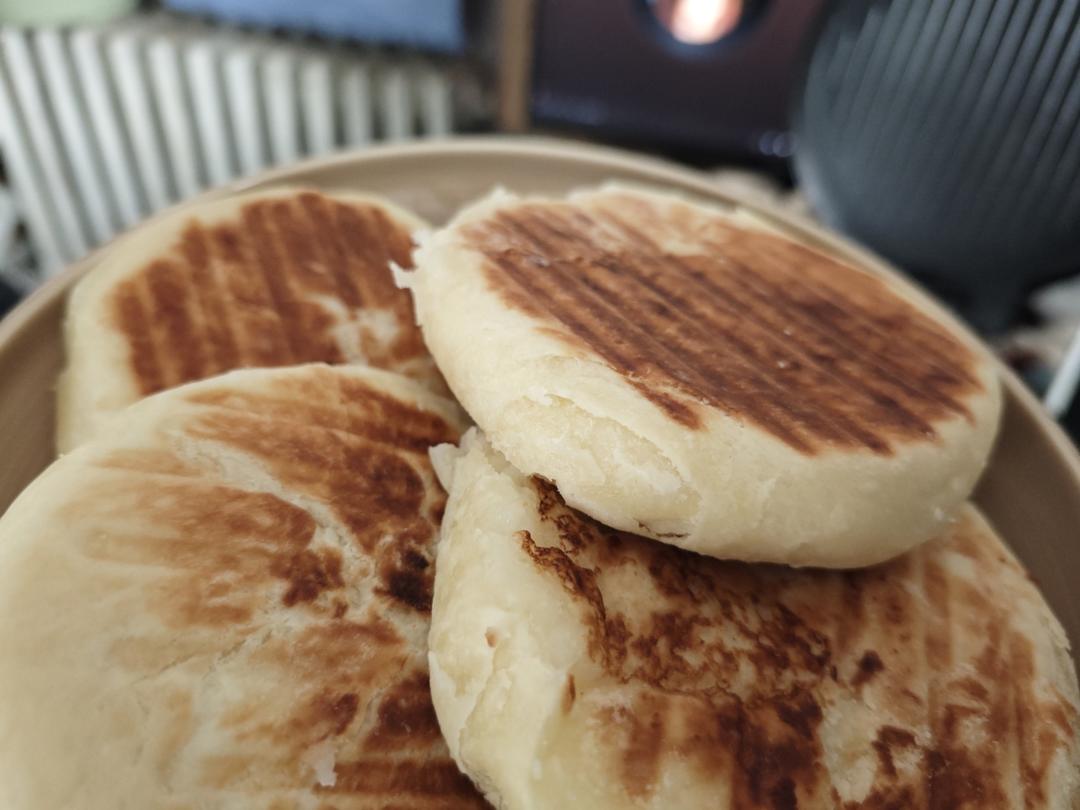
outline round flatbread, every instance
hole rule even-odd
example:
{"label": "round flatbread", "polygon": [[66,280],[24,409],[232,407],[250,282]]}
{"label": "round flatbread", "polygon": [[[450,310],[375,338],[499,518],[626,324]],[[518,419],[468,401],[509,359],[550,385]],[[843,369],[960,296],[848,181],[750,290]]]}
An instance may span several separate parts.
{"label": "round flatbread", "polygon": [[23,493],[0,521],[0,806],[7,810],[252,810],[373,810],[387,808],[479,808],[485,805],[449,757],[431,708],[426,661],[435,537],[445,499],[428,462],[427,446],[456,437],[463,423],[458,408],[403,377],[375,370],[316,365],[287,369],[239,371],[155,395],[129,409],[105,433],[56,462]]}
{"label": "round flatbread", "polygon": [[410,265],[411,233],[426,226],[422,220],[381,198],[357,194],[326,194],[304,189],[286,188],[254,192],[184,207],[140,227],[107,249],[73,290],[65,323],[66,368],[58,390],[58,447],[63,453],[94,435],[114,413],[141,398],[167,388],[239,368],[284,366],[310,362],[365,364],[409,375],[441,393],[446,390],[416,328],[408,295],[395,287],[389,263]]}
{"label": "round flatbread", "polygon": [[895,279],[865,271],[712,208],[645,191],[612,188],[575,193],[565,200],[521,199],[503,194],[474,205],[422,244],[415,255],[417,271],[398,275],[411,289],[427,343],[455,395],[493,443],[518,469],[554,482],[570,504],[609,525],[718,557],[832,567],[869,565],[893,557],[935,535],[968,497],[987,459],[997,427],[1001,399],[993,361],[946,313]]}
{"label": "round flatbread", "polygon": [[469,433],[462,452],[439,447],[435,464],[450,493],[438,554],[430,647],[431,688],[439,721],[453,756],[495,805],[506,810],[581,808],[695,808],[752,810],[909,808],[1071,810],[1080,804],[1080,697],[1065,635],[1030,579],[974,507],[965,506],[944,535],[885,565],[847,573],[716,560],[605,527],[566,506],[551,485],[519,473],[478,434]]}

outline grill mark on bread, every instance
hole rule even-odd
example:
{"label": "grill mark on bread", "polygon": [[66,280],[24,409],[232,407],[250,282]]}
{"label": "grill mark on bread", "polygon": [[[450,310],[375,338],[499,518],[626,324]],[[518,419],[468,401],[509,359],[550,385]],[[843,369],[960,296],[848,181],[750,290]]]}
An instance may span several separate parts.
{"label": "grill mark on bread", "polygon": [[[894,418],[904,424],[906,430],[933,436],[933,430],[929,423],[904,407],[900,399],[920,395],[913,387],[883,371],[876,359],[837,339],[818,323],[803,316],[799,309],[790,305],[781,284],[770,288],[760,286],[751,267],[740,265],[738,272],[731,274],[731,285],[726,291],[752,320],[760,324],[763,334],[775,329],[790,341],[790,348],[782,346],[778,352],[789,351],[797,356],[790,358],[781,358],[777,363],[799,364],[801,358],[831,383],[831,387],[846,390],[855,403],[868,405],[884,419]],[[970,417],[968,409],[950,398],[942,401],[943,406],[954,413]],[[807,344],[800,331],[789,327],[792,321],[813,334],[819,345]],[[737,296],[735,290],[746,290],[750,299]],[[837,402],[841,401],[842,391],[837,391]]]}
{"label": "grill mark on bread", "polygon": [[[833,298],[829,298],[803,279],[780,266],[789,276],[774,287],[779,299],[792,302],[786,312],[822,336],[827,336],[834,347],[857,358],[873,376],[866,377],[867,381],[895,387],[895,407],[905,400],[925,400],[941,414],[952,414],[971,420],[970,411],[962,401],[965,395],[982,389],[971,368],[971,355],[959,342],[909,305],[897,312],[872,315],[876,300],[873,296],[860,296],[858,283],[845,288],[831,287]],[[837,302],[847,293],[864,308],[843,307]],[[826,290],[833,283],[826,275],[815,274],[815,283]],[[901,333],[908,349],[907,356],[894,348]],[[753,255],[743,258],[744,267],[753,262]],[[794,291],[804,292],[803,297],[791,298]],[[877,284],[884,284],[880,280],[870,279]]]}
{"label": "grill mark on bread", "polygon": [[235,490],[192,477],[153,476],[153,486],[119,499],[98,493],[104,505],[99,510],[83,506],[87,514],[107,519],[134,511],[169,528],[148,545],[136,535],[118,531],[102,537],[100,548],[89,549],[88,556],[136,565],[157,565],[165,555],[171,574],[162,580],[160,602],[155,606],[161,620],[169,627],[225,627],[249,621],[261,597],[257,585],[280,579],[291,582],[290,562],[295,555],[308,548],[317,526],[308,513],[272,495]]}
{"label": "grill mark on bread", "polygon": [[[456,431],[438,415],[413,408],[356,380],[342,379],[329,370],[312,374],[324,377],[322,384],[339,388],[339,397],[321,396],[319,404],[309,402],[306,388],[263,393],[223,392],[194,392],[189,400],[208,408],[188,428],[192,436],[229,445],[259,459],[284,486],[327,504],[363,550],[375,558],[376,593],[413,612],[430,613],[434,572],[432,546],[439,523],[431,516],[441,512],[446,497],[429,470],[427,448],[456,439]],[[297,573],[285,599],[309,601],[340,586],[336,559],[303,557],[290,569]]]}
{"label": "grill mark on bread", "polygon": [[265,206],[267,223],[272,227],[270,237],[277,246],[275,265],[281,269],[283,286],[287,286],[291,306],[296,314],[293,344],[301,361],[324,360],[333,363],[344,362],[344,355],[330,331],[335,318],[320,305],[309,299],[311,295],[337,296],[333,279],[316,261],[310,241],[315,235],[300,226],[294,216],[295,201],[274,200]]}
{"label": "grill mark on bread", "polygon": [[[399,228],[394,228],[384,212],[378,209],[370,209],[363,217],[355,208],[338,205],[339,227],[338,231],[346,247],[346,253],[362,266],[377,262],[386,267],[390,261],[402,268],[412,268],[411,245],[409,234]],[[361,287],[366,305],[391,310],[400,323],[408,324],[409,328],[400,330],[398,339],[389,346],[365,346],[366,350],[378,349],[384,363],[400,362],[410,357],[425,356],[426,351],[419,329],[415,327],[411,299],[408,294],[397,288],[391,272],[381,273],[352,273],[353,277]]]}
{"label": "grill mark on bread", "polygon": [[[841,415],[830,419],[811,408],[804,408],[799,400],[786,397],[780,383],[769,374],[759,371],[773,364],[759,361],[754,345],[738,335],[740,325],[721,318],[718,310],[729,311],[722,303],[707,317],[688,300],[679,298],[677,290],[656,287],[636,260],[629,253],[612,262],[602,257],[590,258],[592,274],[578,273],[576,267],[567,270],[559,260],[549,261],[547,269],[551,275],[556,275],[544,293],[570,300],[575,283],[579,285],[577,295],[589,299],[588,315],[606,314],[596,319],[612,332],[631,324],[637,341],[644,346],[638,356],[623,364],[648,376],[658,365],[645,346],[651,347],[674,376],[692,390],[705,391],[718,382],[693,361],[715,349],[718,336],[730,345],[732,364],[743,371],[748,382],[743,390],[734,395],[740,408],[751,407],[772,411],[768,419],[774,430],[783,430],[789,437],[788,442],[808,450],[807,430],[829,434],[842,433],[863,443],[875,444],[875,438]],[[643,325],[658,317],[680,324],[688,360]],[[530,248],[547,255],[558,255],[558,244],[537,234],[537,230],[547,230],[542,222],[524,224],[519,222],[515,225],[531,242]],[[637,293],[643,300],[618,296],[622,288],[621,280],[630,277],[637,285]],[[669,306],[665,298],[691,309],[691,314]],[[733,398],[730,384],[720,379],[719,384],[728,388],[728,397]],[[763,396],[761,389],[768,389],[773,394]],[[608,302],[619,301],[618,308]]]}
{"label": "grill mark on bread", "polygon": [[[1013,583],[1023,581],[1021,568],[992,544],[977,538],[971,522],[891,563],[859,571],[835,572],[724,562],[609,529],[566,506],[552,484],[532,478],[539,530],[517,532],[516,541],[538,570],[557,581],[580,610],[589,656],[623,696],[605,710],[576,682],[573,701],[563,689],[562,711],[593,711],[584,723],[599,723],[614,754],[615,771],[628,796],[648,799],[668,756],[697,769],[709,780],[724,772],[731,783],[733,808],[843,807],[847,810],[898,810],[920,805],[936,810],[1004,806],[1009,769],[1020,775],[1024,806],[1035,807],[1046,798],[1053,757],[1075,743],[1076,710],[1059,696],[1036,695],[1037,674],[1032,644],[1010,622],[1011,599],[984,592],[982,576],[957,579],[943,568],[951,555],[963,557],[993,583],[1005,571]],[[864,797],[842,802],[831,786],[821,735],[824,715],[837,702],[871,700],[884,709],[866,744],[876,771]],[[628,576],[652,589],[624,598],[622,585]],[[953,634],[956,621],[977,622],[962,638]],[[904,686],[927,686],[926,700]],[[836,678],[838,663],[850,677]]]}
{"label": "grill mark on bread", "polygon": [[[732,346],[739,367],[745,369],[756,383],[772,392],[780,406],[772,406],[783,420],[794,421],[804,430],[816,431],[822,435],[837,435],[883,453],[889,447],[874,434],[863,429],[857,419],[852,419],[848,412],[859,413],[851,404],[845,404],[832,414],[823,414],[802,406],[800,400],[786,397],[785,382],[774,373],[760,374],[759,369],[783,368],[787,378],[800,371],[798,359],[785,347],[776,348],[777,341],[764,330],[755,327],[753,314],[749,313],[749,329],[747,322],[748,311],[728,307],[722,297],[717,298],[710,289],[704,290],[716,307],[708,314],[691,298],[683,297],[676,288],[654,286],[646,276],[648,270],[627,255],[618,265],[607,265],[615,283],[606,288],[609,294],[618,294],[620,277],[628,274],[652,295],[654,314],[670,320],[677,320],[686,334],[695,333],[702,341],[704,352],[715,350],[715,335],[722,335]],[[817,367],[810,365],[805,369],[816,376],[805,384],[826,389],[830,387],[830,376]],[[696,283],[702,280],[688,262],[669,257],[689,279]],[[752,407],[762,409],[762,391],[739,396]],[[739,336],[751,332],[763,342],[760,347]],[[703,389],[716,381],[705,378],[698,387]],[[866,405],[853,396],[853,405]],[[679,308],[667,305],[668,299]],[[808,445],[805,435],[800,441]]]}
{"label": "grill mark on bread", "polygon": [[[860,351],[868,334],[859,335],[864,341],[856,341],[853,335],[846,334],[841,338],[834,338],[830,331],[837,326],[831,319],[826,329],[812,317],[805,316],[806,300],[792,298],[790,291],[794,288],[805,290],[818,305],[827,305],[837,314],[848,314],[831,300],[816,293],[792,267],[799,265],[802,271],[811,273],[816,269],[814,263],[800,262],[798,256],[784,257],[769,269],[784,275],[782,284],[763,284],[753,271],[754,261],[762,246],[754,243],[750,249],[740,249],[740,242],[722,241],[700,233],[704,247],[723,260],[737,266],[738,273],[728,274],[727,279],[753,291],[757,299],[767,305],[758,309],[747,308],[747,316],[760,320],[769,316],[781,315],[811,330],[836,350],[848,355],[856,355],[870,366],[884,371],[887,377],[901,386],[910,394],[914,392],[902,381],[911,372],[906,367],[890,364],[888,354],[879,348],[877,354]],[[613,206],[600,204],[604,217],[600,224],[613,223],[624,237],[646,242],[654,253],[664,253],[658,244],[626,220]],[[724,298],[729,291],[712,283],[707,274],[697,273],[694,281],[703,288],[707,298]],[[774,241],[773,246],[780,245],[816,259],[819,255],[798,244]],[[792,338],[794,343],[801,343],[801,337],[795,329],[784,331],[785,323],[772,323],[788,338]],[[737,229],[714,221],[711,228],[728,236],[739,233]],[[882,334],[872,321],[868,321],[868,333],[877,336]],[[863,281],[861,277],[846,278],[848,288]],[[963,406],[952,402],[951,406],[962,412]],[[891,336],[885,335],[887,346]],[[673,256],[674,261],[686,261]]]}
{"label": "grill mark on bread", "polygon": [[[640,367],[640,361],[626,354],[617,341],[604,346],[602,335],[596,332],[585,319],[570,311],[563,311],[558,317],[559,322],[592,347],[603,346],[599,353],[617,368],[621,369],[631,383],[647,398],[676,421],[693,428],[701,427],[700,417],[695,408],[666,391],[644,385],[634,376]],[[534,314],[547,314],[551,310],[541,309],[538,303],[541,292],[534,280],[515,274],[517,262],[505,255],[488,254],[487,260],[505,271],[507,280],[519,287],[523,295],[505,295],[507,302]],[[788,441],[798,441],[797,435],[788,429]]]}
{"label": "grill mark on bread", "polygon": [[[365,354],[373,364],[393,368],[398,364],[406,364],[413,358],[429,356],[420,331],[416,324],[410,295],[397,287],[387,265],[391,262],[404,269],[413,268],[411,235],[401,227],[396,227],[382,210],[377,208],[367,209],[362,216],[357,207],[337,205],[339,224],[337,234],[345,245],[345,253],[357,269],[349,274],[363,292],[365,306],[390,310],[398,324],[398,337],[389,345],[362,334]],[[385,272],[375,273],[361,271],[373,264],[385,268]],[[375,245],[379,245],[382,249],[373,253]]]}
{"label": "grill mark on bread", "polygon": [[[811,375],[802,384],[820,389],[823,393],[835,388],[834,377],[821,366],[800,361],[797,341],[786,346],[771,336],[767,330],[755,324],[757,320],[749,306],[739,301],[740,308],[728,307],[722,298],[716,299],[713,291],[701,283],[702,277],[693,269],[691,260],[681,261],[671,257],[688,278],[702,287],[705,295],[718,302],[706,321],[711,325],[718,323],[721,312],[725,313],[736,352],[747,358],[746,367],[782,370],[782,375],[775,372],[765,374],[761,377],[780,402],[786,398],[786,385],[798,375]],[[865,430],[851,414],[859,415],[858,406],[867,407],[866,398],[849,391],[851,401],[837,407],[835,413],[818,413],[814,409],[802,407],[797,399],[784,404],[787,418],[797,420],[820,435],[840,437],[879,452],[888,452],[888,445],[871,432]],[[693,299],[683,298],[675,290],[663,290],[673,302],[688,311],[682,317],[691,322],[690,313],[699,314],[703,310]],[[761,341],[756,347],[753,341],[734,338],[741,331]],[[667,308],[668,317],[679,317],[679,310]],[[759,397],[751,397],[751,407],[760,407]],[[626,260],[619,270],[633,266],[632,262]],[[724,295],[733,297],[729,288]]]}
{"label": "grill mark on bread", "polygon": [[331,434],[297,425],[283,436],[279,422],[226,411],[204,413],[190,431],[193,436],[237,447],[266,463],[269,472],[286,486],[295,486],[329,504],[340,520],[366,549],[373,549],[384,535],[414,529],[423,519],[419,517],[427,487],[413,466],[394,451],[389,451],[372,442],[343,433]]}
{"label": "grill mark on bread", "polygon": [[[938,398],[943,407],[957,414],[968,415],[968,411],[962,402],[935,389],[934,385],[943,382],[951,386],[977,385],[977,381],[966,369],[948,368],[940,364],[933,352],[942,351],[942,345],[924,348],[919,360],[925,367],[921,374],[927,378],[921,388],[908,382],[911,377],[919,378],[920,370],[890,355],[888,348],[894,336],[858,311],[841,307],[835,301],[821,294],[803,279],[791,272],[782,284],[759,290],[759,294],[773,295],[785,303],[783,310],[798,326],[811,330],[836,349],[857,357],[879,373],[875,380],[899,390],[903,397],[930,395]],[[805,314],[809,310],[827,316],[828,328],[823,327],[820,321]],[[907,320],[901,328],[915,333],[920,325]],[[753,276],[748,274],[744,279],[748,284],[756,284]],[[915,337],[908,340],[914,344],[919,342]],[[826,284],[819,276],[819,283]]]}
{"label": "grill mark on bread", "polygon": [[153,344],[152,335],[145,308],[139,294],[139,285],[126,285],[123,295],[117,295],[115,312],[119,328],[127,337],[130,360],[133,372],[139,383],[142,394],[163,389],[166,385],[158,361],[158,354]]}
{"label": "grill mark on bread", "polygon": [[[624,336],[616,339],[617,349],[607,348],[605,359],[628,372],[631,383],[680,422],[694,428],[702,426],[697,408],[674,399],[669,394],[657,392],[644,381],[660,367],[692,391],[703,391],[715,382],[695,364],[693,357],[687,360],[648,327],[649,315],[639,308],[634,298],[618,297],[618,287],[596,290],[603,276],[580,273],[576,265],[567,270],[560,259],[558,243],[540,238],[535,231],[545,228],[544,221],[515,222],[514,226],[530,241],[526,249],[553,258],[545,260],[545,272],[530,278],[516,271],[516,264],[505,256],[498,261],[518,285],[526,289],[534,301],[548,301],[547,310],[554,313],[551,304],[559,311],[559,318],[575,335],[585,338],[594,348],[623,329]],[[776,398],[763,398],[760,408],[770,412],[767,417],[774,431],[782,431],[789,443],[808,450],[801,426],[807,419],[824,427],[821,416]],[[711,323],[727,342],[734,343],[733,363],[745,372],[746,381],[737,394],[729,390],[729,398],[734,398],[744,407],[749,406],[752,395],[744,400],[743,391],[769,386],[779,396],[780,389],[742,356],[748,347],[735,333]],[[619,271],[632,274],[634,259],[622,255],[615,264]],[[571,317],[567,313],[589,300],[581,317]],[[702,334],[691,321],[689,332]],[[660,299],[658,304],[677,316]],[[649,285],[636,278],[646,290]]]}
{"label": "grill mark on bread", "polygon": [[[1009,640],[1006,669],[1010,678],[1013,724],[1017,730],[1016,747],[1025,800],[1028,806],[1039,806],[1048,800],[1045,775],[1051,766],[1062,727],[1059,720],[1070,708],[1059,699],[1042,700],[1034,692],[1035,674],[1035,655],[1033,646],[1029,639],[1013,636]],[[1069,739],[1074,739],[1075,731],[1066,724],[1065,729]],[[991,726],[991,733],[997,730]]]}
{"label": "grill mark on bread", "polygon": [[306,331],[290,284],[274,245],[274,235],[267,221],[268,215],[267,204],[246,206],[241,213],[241,224],[250,236],[249,248],[268,291],[273,309],[278,318],[285,341],[287,352],[282,364],[297,364],[308,358],[304,350]]}
{"label": "grill mark on bread", "polygon": [[151,330],[149,337],[154,354],[154,362],[158,367],[158,372],[164,379],[172,379],[179,376],[180,364],[178,357],[172,356],[164,350],[164,330],[168,328],[185,328],[183,323],[177,324],[173,312],[163,311],[160,299],[162,293],[157,276],[160,274],[164,261],[159,259],[151,262],[147,267],[146,271],[136,284],[140,289],[139,293],[146,309],[147,322]]}
{"label": "grill mark on bread", "polygon": [[238,304],[236,321],[242,325],[238,335],[248,335],[246,340],[238,338],[238,346],[245,363],[271,365],[281,362],[280,358],[289,356],[287,339],[278,313],[275,309],[266,280],[257,270],[258,264],[241,221],[214,226],[210,232],[211,241],[219,248],[223,266],[223,281],[230,293],[232,301]]}
{"label": "grill mark on bread", "polygon": [[[339,230],[349,253],[363,261],[368,262],[373,252],[384,261],[392,260],[378,231],[366,217],[353,216],[348,210],[338,209],[337,214],[339,225]],[[380,302],[385,291],[376,279],[364,278],[357,278],[361,299],[370,306]]]}
{"label": "grill mark on bread", "polygon": [[[782,365],[786,371],[799,366],[798,358],[789,356],[794,353],[809,361],[809,368],[820,375],[818,380],[808,382],[807,386],[821,386],[823,377],[826,388],[833,389],[838,382],[842,390],[829,398],[836,404],[845,404],[850,397],[857,407],[849,409],[857,416],[860,407],[887,408],[884,418],[898,418],[910,429],[933,436],[932,428],[923,420],[903,407],[895,398],[881,393],[867,373],[867,368],[881,372],[881,365],[876,358],[859,351],[851,342],[837,339],[819,323],[805,316],[800,306],[793,306],[785,291],[786,284],[763,284],[753,269],[753,256],[738,261],[724,245],[705,239],[706,245],[720,261],[734,267],[734,272],[725,273],[726,286],[717,285],[709,276],[710,261],[668,254],[646,234],[636,230],[614,211],[606,209],[601,223],[612,222],[627,241],[644,243],[653,255],[662,256],[680,271],[681,276],[651,272],[662,285],[663,294],[706,321],[710,317],[692,297],[688,298],[680,292],[677,280],[690,281],[710,304],[724,308],[743,330],[750,326],[758,339],[770,345],[769,355],[763,358],[749,341],[737,347],[765,368]],[[880,449],[881,439],[852,428],[849,422],[845,429],[869,447]],[[901,397],[919,396],[918,392],[887,372],[878,383],[898,383]],[[619,268],[634,271],[636,282],[649,272],[649,267],[623,257],[626,263]],[[811,329],[817,341],[806,343],[800,331],[789,328],[792,321]],[[949,398],[941,403],[952,411],[969,417],[967,409]],[[739,290],[748,292],[753,300],[736,295]],[[848,369],[833,367],[844,360],[848,363]],[[727,305],[728,298],[739,306]]]}
{"label": "grill mark on bread", "polygon": [[181,235],[179,250],[191,271],[191,279],[206,332],[206,342],[209,355],[212,359],[208,364],[206,376],[222,372],[239,366],[241,361],[230,324],[227,301],[232,304],[227,288],[222,284],[216,266],[212,264],[209,242],[206,231],[200,228],[188,226]]}
{"label": "grill mark on bread", "polygon": [[[620,196],[616,201],[577,205],[521,203],[462,226],[464,244],[482,253],[488,283],[511,305],[542,321],[561,325],[560,338],[597,353],[642,394],[678,422],[701,429],[704,405],[754,423],[802,453],[812,454],[826,447],[859,448],[887,456],[901,443],[938,441],[937,425],[953,418],[972,418],[966,399],[981,390],[970,351],[942,327],[889,290],[885,283],[826,256],[765,233],[740,229],[700,215],[680,223],[672,215],[646,233],[626,217],[661,216],[650,205]],[[700,251],[676,255],[661,247],[663,237],[674,235]],[[934,350],[935,357],[911,356],[910,344]],[[628,199],[627,207],[640,209],[626,213],[613,210]],[[862,345],[851,343],[853,333],[863,337]]]}
{"label": "grill mark on bread", "polygon": [[[905,362],[905,353],[883,351],[895,340],[893,318],[900,318],[905,340],[921,353],[918,363],[956,384],[978,385],[965,362],[966,350],[936,324],[907,307],[890,314],[877,312],[883,282],[869,273],[835,273],[836,261],[801,243],[754,230],[749,231],[752,240],[745,239],[746,230],[705,213],[688,211],[683,206],[665,213],[665,226],[678,237],[687,235],[688,221],[705,248],[723,253],[744,265],[753,266],[761,256],[770,259],[769,270],[780,275],[782,283],[772,286],[778,294],[800,289],[817,305],[830,311],[829,327],[843,333],[839,344],[849,350],[877,343],[879,348],[871,354],[901,380],[912,376],[913,369]],[[592,204],[608,221],[625,223],[622,209],[633,208],[643,217],[654,218],[658,213],[652,204],[633,195],[624,193],[596,197]],[[841,300],[853,299],[861,306],[845,309],[817,287],[829,292]],[[629,223],[629,231],[635,238],[648,240],[649,236]],[[950,356],[954,362],[942,363],[938,358],[939,353]],[[843,323],[857,326],[858,332],[844,331]],[[915,319],[904,319],[904,313],[915,315]],[[796,305],[794,314],[806,308]]]}
{"label": "grill mark on bread", "polygon": [[333,406],[325,401],[304,401],[304,391],[257,394],[240,391],[193,391],[188,398],[190,402],[222,409],[239,414],[250,414],[252,419],[264,418],[297,422],[302,413],[303,425],[344,432],[354,437],[392,446],[416,454],[424,454],[433,445],[453,441],[454,431],[442,418],[433,413],[413,408],[358,381],[341,379],[337,385],[349,406]]}
{"label": "grill mark on bread", "polygon": [[[119,451],[102,457],[103,472],[127,475],[121,488],[113,477],[98,479],[71,508],[71,516],[112,525],[89,542],[84,555],[126,570],[139,566],[158,579],[147,610],[186,641],[190,637],[213,651],[176,662],[177,648],[148,645],[138,637],[117,643],[112,654],[142,676],[175,666],[191,666],[222,675],[235,666],[260,674],[249,695],[243,689],[229,695],[214,722],[214,734],[229,735],[214,753],[192,755],[180,735],[177,758],[194,755],[200,788],[233,792],[250,791],[256,774],[256,791],[314,793],[326,806],[482,808],[487,805],[450,759],[431,705],[426,662],[427,600],[402,601],[385,580],[398,567],[417,573],[429,594],[436,523],[427,517],[445,501],[427,457],[428,445],[457,440],[456,430],[443,419],[329,369],[312,368],[293,382],[283,378],[239,391],[222,385],[175,395],[189,412],[183,424],[187,442],[226,444],[230,460],[242,456],[275,477],[289,498],[221,482],[223,471],[201,451],[187,456],[160,447]],[[309,755],[319,745],[337,778],[332,788],[318,788]],[[264,688],[276,681],[292,688],[267,706]],[[353,516],[326,533],[326,514]],[[404,468],[426,491],[422,499],[402,478]],[[132,512],[147,522],[129,530],[124,521]],[[151,479],[146,486],[130,486],[133,471]],[[142,679],[157,690],[153,674]],[[387,460],[400,455],[403,468]]]}
{"label": "grill mark on bread", "polygon": [[[358,203],[342,203],[310,191],[287,197],[256,200],[243,205],[230,219],[207,224],[191,218],[173,243],[161,246],[157,256],[106,293],[111,321],[127,346],[129,366],[141,396],[244,366],[277,366],[308,362],[341,363],[361,359],[368,364],[427,379],[427,352],[413,317],[408,293],[395,287],[388,262],[411,268],[410,233],[377,207]],[[381,336],[354,319],[361,307],[386,312],[397,331],[393,337]],[[363,357],[347,357],[335,329],[348,328]],[[345,317],[316,300],[320,296],[342,303]]]}
{"label": "grill mark on bread", "polygon": [[170,353],[167,358],[173,370],[169,377],[175,380],[196,379],[206,375],[205,342],[191,311],[192,297],[192,280],[185,264],[167,259],[153,261],[146,270],[145,278],[153,306],[153,318],[163,326],[165,347],[187,347],[187,351]]}
{"label": "grill mark on bread", "polygon": [[298,202],[305,217],[305,227],[313,236],[314,249],[318,252],[320,260],[333,276],[338,294],[346,305],[355,308],[362,306],[363,302],[358,291],[357,277],[349,272],[347,252],[343,250],[339,244],[336,230],[330,223],[333,213],[327,200],[320,195],[306,193],[299,196]]}
{"label": "grill mark on bread", "polygon": [[[977,381],[963,362],[943,362],[939,356],[949,356],[955,361],[960,359],[956,340],[915,311],[903,309],[891,313],[873,314],[875,295],[881,282],[869,274],[845,276],[843,285],[839,285],[826,266],[809,265],[801,269],[814,279],[812,285],[793,268],[798,263],[784,253],[814,252],[803,246],[781,240],[774,240],[768,243],[754,245],[755,249],[778,259],[774,267],[785,275],[784,282],[778,289],[785,292],[800,291],[806,296],[796,310],[823,309],[830,314],[829,325],[841,334],[844,345],[857,346],[877,344],[879,352],[874,352],[899,380],[917,376],[918,366],[913,369],[904,360],[903,354],[891,354],[880,350],[893,340],[892,329],[903,329],[905,340],[920,353],[920,362],[933,382],[959,386],[966,384],[975,385]],[[843,308],[828,293],[851,298],[861,306],[854,308]],[[742,263],[753,262],[754,253],[744,249]]]}
{"label": "grill mark on bread", "polygon": [[952,647],[950,613],[949,583],[939,564],[934,560],[923,558],[922,565],[923,588],[932,610],[927,613],[926,626],[926,656],[929,666],[936,671],[946,670],[952,663]]}

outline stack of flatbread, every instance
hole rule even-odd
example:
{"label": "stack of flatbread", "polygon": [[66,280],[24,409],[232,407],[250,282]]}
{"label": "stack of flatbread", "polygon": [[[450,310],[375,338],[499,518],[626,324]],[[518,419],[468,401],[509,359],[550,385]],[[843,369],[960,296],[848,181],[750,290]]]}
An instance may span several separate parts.
{"label": "stack of flatbread", "polygon": [[735,809],[1080,808],[1080,695],[1066,637],[1035,585],[969,499],[993,445],[1002,401],[992,360],[946,312],[905,286],[793,241],[751,217],[643,189],[608,186],[550,200],[494,193],[434,232],[413,215],[377,198],[290,189],[250,194],[180,210],[129,235],[104,254],[71,295],[66,326],[68,364],[58,384],[58,458],[0,518],[0,806],[6,810],[359,810],[363,808],[702,808]]}

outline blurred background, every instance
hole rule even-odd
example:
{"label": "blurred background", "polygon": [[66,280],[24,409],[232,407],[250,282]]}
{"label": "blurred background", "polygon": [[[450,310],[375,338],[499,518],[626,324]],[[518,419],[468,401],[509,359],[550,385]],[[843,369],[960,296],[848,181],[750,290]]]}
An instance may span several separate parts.
{"label": "blurred background", "polygon": [[65,265],[160,207],[260,169],[338,150],[460,133],[546,134],[608,143],[664,156],[710,172],[718,184],[830,225],[885,257],[942,297],[986,337],[1075,432],[1080,426],[1074,394],[1080,366],[1080,0],[197,0],[0,0],[0,314]]}

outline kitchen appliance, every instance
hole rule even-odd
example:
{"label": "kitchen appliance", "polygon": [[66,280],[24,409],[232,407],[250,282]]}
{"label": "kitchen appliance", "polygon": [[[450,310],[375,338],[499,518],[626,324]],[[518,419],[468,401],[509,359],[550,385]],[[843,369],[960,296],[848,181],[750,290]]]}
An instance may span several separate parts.
{"label": "kitchen appliance", "polygon": [[509,60],[503,69],[519,76],[522,87],[504,90],[503,124],[573,131],[630,143],[717,157],[775,160],[789,156],[795,146],[788,132],[791,92],[798,79],[805,46],[826,7],[824,0],[590,0],[534,0],[529,3],[513,0],[507,5],[519,8],[506,16],[516,31],[506,37]]}
{"label": "kitchen appliance", "polygon": [[1014,320],[1025,295],[1034,285],[1080,270],[1080,2],[1076,0],[841,0],[832,4],[813,49],[797,101],[795,166],[797,178],[818,214],[830,224],[874,249],[945,296],[983,332],[999,333]]}

